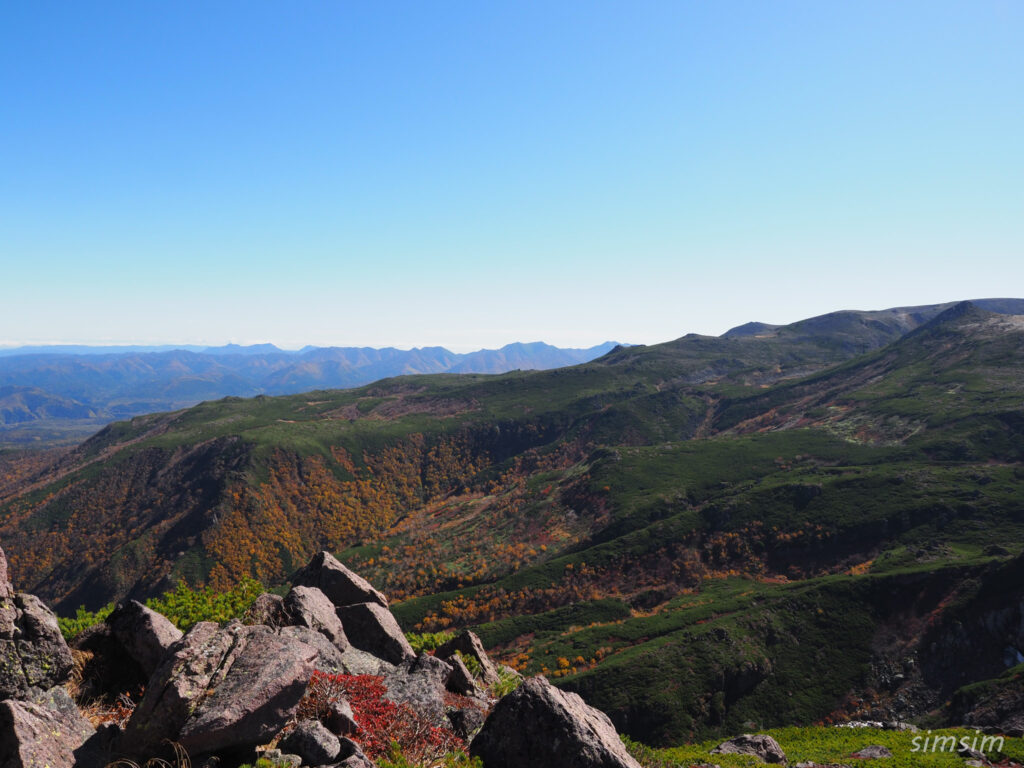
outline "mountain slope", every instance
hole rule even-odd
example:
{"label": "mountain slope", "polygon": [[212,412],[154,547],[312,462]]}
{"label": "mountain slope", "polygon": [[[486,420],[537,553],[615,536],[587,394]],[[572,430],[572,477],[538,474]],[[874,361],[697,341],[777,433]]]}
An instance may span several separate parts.
{"label": "mountain slope", "polygon": [[[161,591],[180,577],[225,586],[246,573],[274,584],[320,547],[331,549],[399,601],[394,611],[408,629],[474,625],[490,647],[525,672],[545,672],[610,712],[619,727],[636,737],[661,742],[742,729],[748,720],[770,724],[858,716],[941,717],[943,704],[963,684],[999,677],[1006,645],[1024,649],[1012,597],[1003,605],[978,585],[1006,582],[1024,545],[1024,320],[961,304],[936,313],[883,346],[876,326],[845,315],[762,334],[716,338],[689,336],[660,346],[620,348],[584,365],[541,372],[400,377],[353,390],[225,400],[117,423],[49,465],[28,467],[0,492],[0,536],[20,581],[64,609]],[[955,674],[938,674],[972,646],[954,631],[959,616],[994,633]]]}

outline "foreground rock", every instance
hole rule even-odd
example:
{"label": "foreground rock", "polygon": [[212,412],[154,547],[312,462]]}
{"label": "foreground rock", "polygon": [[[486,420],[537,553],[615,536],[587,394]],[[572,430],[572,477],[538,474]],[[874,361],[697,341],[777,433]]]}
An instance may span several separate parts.
{"label": "foreground rock", "polygon": [[344,651],[350,646],[341,621],[338,617],[335,606],[320,589],[315,587],[297,586],[291,589],[282,602],[282,608],[287,624],[294,626],[303,626],[319,632],[327,637],[339,650]]}
{"label": "foreground rock", "polygon": [[499,702],[470,747],[471,755],[480,757],[487,768],[520,768],[527,765],[533,768],[640,768],[639,763],[628,754],[611,722],[605,714],[589,706],[577,695],[556,689],[543,676],[529,679]]}
{"label": "foreground rock", "polygon": [[448,680],[452,673],[452,668],[447,662],[427,654],[422,654],[413,660],[408,660],[399,665],[393,672],[385,677],[384,684],[387,689],[385,697],[399,704],[403,703],[409,705],[413,711],[435,726],[448,725],[445,710],[444,694]]}
{"label": "foreground rock", "polygon": [[498,670],[490,659],[479,638],[475,633],[467,630],[458,634],[451,640],[438,647],[435,654],[438,658],[447,660],[458,654],[476,659],[481,670],[480,678],[485,686],[491,686],[499,682]]}
{"label": "foreground rock", "polygon": [[68,681],[73,667],[71,652],[61,634],[54,614],[35,596],[14,591],[13,585],[7,580],[7,563],[4,553],[0,548],[0,699],[27,699],[35,691],[44,691]]}
{"label": "foreground rock", "polygon": [[161,614],[136,601],[132,600],[119,604],[106,620],[113,636],[125,651],[139,666],[147,677],[155,672],[168,649],[182,638],[183,634],[173,623]]}
{"label": "foreground rock", "polygon": [[386,609],[388,605],[387,598],[367,581],[356,574],[327,552],[323,551],[314,556],[309,563],[293,575],[292,582],[294,586],[315,587],[322,591],[335,606],[340,607],[364,603],[374,603]]}
{"label": "foreground rock", "polygon": [[307,720],[298,723],[279,743],[279,748],[284,752],[295,754],[301,756],[303,765],[316,766],[325,765],[335,760],[341,751],[341,744],[338,737],[332,733],[323,725],[319,721]]}
{"label": "foreground rock", "polygon": [[349,641],[358,648],[394,664],[398,664],[407,659],[415,658],[415,653],[395,619],[388,609],[376,603],[363,603],[338,608],[338,614]]}
{"label": "foreground rock", "polygon": [[784,764],[788,761],[782,749],[775,739],[770,736],[762,734],[745,734],[726,741],[710,751],[714,754],[734,754],[751,755],[766,763]]}
{"label": "foreground rock", "polygon": [[0,768],[70,768],[77,762],[75,753],[94,733],[94,729],[78,712],[74,706],[57,709],[26,701],[7,700],[0,703]]}
{"label": "foreground rock", "polygon": [[[312,674],[325,651],[297,638],[293,633],[284,634],[266,626],[245,626],[235,621],[222,629],[213,623],[205,622],[196,625],[170,652],[152,678],[144,696],[129,721],[122,744],[127,753],[144,758],[156,753],[165,738],[179,742],[192,757],[210,754],[226,755],[245,753],[272,739],[285,725],[303,695]],[[338,653],[331,645],[326,646],[334,654]]]}

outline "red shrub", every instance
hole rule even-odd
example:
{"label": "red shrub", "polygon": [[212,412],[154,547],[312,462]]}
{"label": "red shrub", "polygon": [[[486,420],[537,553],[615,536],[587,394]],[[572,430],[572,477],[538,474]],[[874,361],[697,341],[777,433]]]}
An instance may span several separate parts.
{"label": "red shrub", "polygon": [[459,737],[446,729],[434,726],[406,704],[398,704],[384,697],[386,688],[381,677],[369,675],[337,675],[315,671],[312,677],[306,695],[300,704],[298,713],[299,719],[320,719],[326,715],[331,702],[341,699],[348,700],[359,730],[353,737],[370,759],[375,760],[388,755],[391,743],[395,742],[407,760],[414,763],[423,763],[439,759],[448,752],[465,750],[465,744]]}

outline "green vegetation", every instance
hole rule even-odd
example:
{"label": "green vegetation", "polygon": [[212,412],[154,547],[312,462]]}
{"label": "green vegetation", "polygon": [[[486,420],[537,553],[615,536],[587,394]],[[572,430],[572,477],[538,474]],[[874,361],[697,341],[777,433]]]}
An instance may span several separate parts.
{"label": "green vegetation", "polygon": [[[809,762],[822,765],[851,764],[851,755],[869,745],[879,745],[888,748],[894,757],[872,760],[870,764],[885,768],[962,768],[965,760],[954,750],[949,752],[950,737],[957,743],[961,739],[981,747],[984,736],[977,731],[962,729],[946,729],[916,733],[868,728],[791,727],[757,731],[772,736],[784,751],[790,764]],[[674,768],[712,762],[726,768],[744,768],[763,764],[750,756],[711,754],[711,750],[719,744],[721,740],[711,740],[680,747],[653,750],[626,738],[625,742],[629,750],[645,768]],[[1019,739],[1006,738],[999,749],[985,752],[995,762],[1005,758],[1018,762],[1024,761],[1024,746]],[[1000,742],[985,741],[985,747],[998,746]]]}
{"label": "green vegetation", "polygon": [[[183,631],[188,631],[197,623],[204,621],[220,623],[241,617],[263,591],[262,585],[253,579],[243,579],[236,586],[222,593],[210,588],[191,588],[184,582],[180,582],[174,590],[164,593],[161,597],[151,598],[145,603],[148,607],[162,614]],[[110,603],[94,612],[85,611],[84,606],[78,608],[73,618],[58,617],[58,623],[65,639],[69,641],[88,628],[104,621],[114,609],[114,604]]]}

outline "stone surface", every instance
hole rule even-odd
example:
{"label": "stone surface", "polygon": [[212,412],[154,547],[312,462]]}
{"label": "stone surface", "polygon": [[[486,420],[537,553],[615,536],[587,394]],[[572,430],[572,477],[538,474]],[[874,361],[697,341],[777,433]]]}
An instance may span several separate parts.
{"label": "stone surface", "polygon": [[113,636],[120,644],[128,655],[140,666],[147,677],[151,675],[159,665],[168,649],[184,635],[173,623],[161,614],[136,601],[132,600],[119,604],[106,620]]}
{"label": "stone surface", "polygon": [[[206,621],[197,625],[178,643],[174,645],[152,679],[126,728],[123,746],[128,753],[141,758],[155,749],[164,738],[179,742],[191,755],[243,752],[270,740],[283,728],[304,693],[310,677],[318,666],[320,651],[291,634],[264,626],[246,626],[234,621],[222,629]],[[289,628],[317,635],[306,628]]]}
{"label": "stone surface", "polygon": [[520,768],[527,765],[533,768],[640,768],[639,763],[629,755],[606,714],[589,706],[577,695],[556,689],[544,677],[529,678],[516,690],[501,699],[470,746],[471,755],[480,757],[487,768]]}
{"label": "stone surface", "polygon": [[102,698],[112,699],[122,692],[134,692],[147,684],[149,676],[134,659],[130,657],[105,623],[99,623],[85,630],[73,639],[71,644],[73,651],[79,651],[77,695],[84,701]]}
{"label": "stone surface", "polygon": [[412,710],[435,726],[447,723],[445,712],[444,694],[447,681],[453,669],[447,662],[427,654],[422,654],[412,660],[408,660],[399,665],[393,672],[384,678],[384,684],[387,689],[385,697],[395,702],[408,704]]}
{"label": "stone surface", "polygon": [[376,603],[369,602],[354,605],[338,607],[337,612],[350,642],[358,648],[393,664],[398,664],[407,659],[414,658],[415,654],[394,617],[389,610]]}
{"label": "stone surface", "polygon": [[345,663],[344,656],[330,640],[322,634],[306,627],[281,627],[275,631],[279,636],[296,640],[317,649],[318,655],[317,667],[320,671],[334,673],[348,673],[348,668]]}
{"label": "stone surface", "polygon": [[447,714],[453,732],[461,738],[468,741],[479,731],[485,721],[486,716],[483,710],[474,706],[466,706],[460,709],[451,710]]}
{"label": "stone surface", "polygon": [[94,729],[74,708],[57,710],[31,702],[8,700],[0,702],[0,768],[72,768],[76,761],[75,753],[94,733]]}
{"label": "stone surface", "polygon": [[294,586],[306,586],[319,588],[335,606],[339,607],[365,603],[375,603],[387,609],[388,602],[385,596],[364,579],[349,569],[327,552],[323,551],[313,556],[308,564],[294,574],[291,580]]}
{"label": "stone surface", "polygon": [[340,738],[341,749],[339,756],[340,762],[336,763],[335,768],[376,768],[372,762],[355,742],[347,738]]}
{"label": "stone surface", "polygon": [[453,639],[442,645],[434,652],[437,657],[447,660],[458,652],[465,656],[474,658],[479,663],[481,670],[480,678],[484,686],[491,686],[499,681],[497,669],[490,659],[477,635],[470,631],[464,631],[456,635]]}
{"label": "stone surface", "polygon": [[252,625],[261,624],[272,627],[284,626],[287,622],[283,610],[283,598],[278,595],[266,593],[259,595],[243,616],[243,623]]}
{"label": "stone surface", "polygon": [[69,679],[73,666],[71,653],[60,632],[55,615],[34,595],[13,592],[7,582],[0,600],[0,699],[25,699],[33,688],[48,689],[61,684]]}
{"label": "stone surface", "polygon": [[762,734],[745,734],[724,742],[710,751],[714,754],[743,754],[755,756],[763,762],[783,764],[787,762],[785,754],[776,740],[769,736]]}
{"label": "stone surface", "polygon": [[292,753],[301,757],[304,765],[319,766],[334,762],[338,757],[341,750],[341,745],[337,736],[329,731],[323,724],[314,720],[303,720],[296,724],[279,743],[279,748],[284,752]]}
{"label": "stone surface", "polygon": [[453,655],[444,660],[452,667],[452,671],[448,679],[446,687],[451,692],[466,696],[476,695],[482,693],[477,685],[475,680],[463,661],[458,655]]}
{"label": "stone surface", "polygon": [[294,586],[283,600],[282,608],[288,624],[295,626],[303,626],[325,635],[339,650],[344,651],[350,646],[341,621],[338,617],[335,606],[319,588],[305,586]]}
{"label": "stone surface", "polygon": [[355,720],[353,712],[348,701],[343,699],[338,699],[331,702],[324,720],[325,726],[334,734],[338,736],[348,736],[358,731],[358,725]]}
{"label": "stone surface", "polygon": [[891,758],[893,755],[891,751],[885,747],[880,745],[869,745],[853,753],[851,757],[858,759],[870,759]]}

